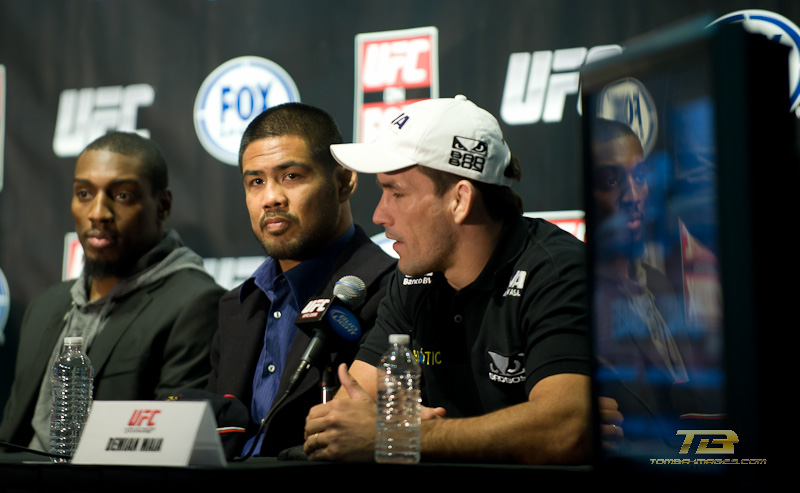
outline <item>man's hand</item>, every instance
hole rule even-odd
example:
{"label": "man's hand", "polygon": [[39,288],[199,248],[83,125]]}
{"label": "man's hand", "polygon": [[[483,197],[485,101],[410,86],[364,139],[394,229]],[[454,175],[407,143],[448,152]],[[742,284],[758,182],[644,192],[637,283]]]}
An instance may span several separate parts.
{"label": "man's hand", "polygon": [[376,401],[350,376],[346,365],[342,364],[338,369],[338,375],[343,389],[349,398],[336,398],[327,403],[315,406],[310,410],[306,420],[304,450],[310,460],[373,461],[376,426]]}
{"label": "man's hand", "polygon": [[425,420],[442,418],[446,417],[446,412],[445,408],[440,407],[432,408],[420,406],[420,414],[421,420]]}
{"label": "man's hand", "polygon": [[614,451],[617,450],[619,440],[624,436],[622,425],[624,419],[618,408],[618,404],[614,399],[600,396],[598,408],[601,424],[602,444],[605,449]]}

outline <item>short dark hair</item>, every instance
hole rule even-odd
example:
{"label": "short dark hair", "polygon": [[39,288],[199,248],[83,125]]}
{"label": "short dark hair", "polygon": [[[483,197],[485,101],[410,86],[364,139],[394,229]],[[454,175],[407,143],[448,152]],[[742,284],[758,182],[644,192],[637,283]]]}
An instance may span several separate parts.
{"label": "short dark hair", "polygon": [[255,141],[267,138],[291,135],[300,137],[306,142],[311,158],[333,169],[339,166],[330,151],[330,145],[343,143],[341,133],[333,117],[323,110],[305,103],[287,103],[267,109],[250,122],[241,139],[238,162],[241,171],[243,155],[248,146]]}
{"label": "short dark hair", "polygon": [[135,133],[112,131],[96,139],[85,147],[84,152],[91,150],[96,151],[103,150],[139,159],[144,165],[144,175],[150,183],[154,195],[168,188],[168,173],[166,161],[159,146],[153,140],[145,138]]}
{"label": "short dark hair", "polygon": [[593,138],[593,142],[598,144],[607,142],[622,137],[633,137],[638,139],[638,136],[634,132],[629,125],[619,121],[601,118],[596,118],[592,129],[594,133]]}
{"label": "short dark hair", "polygon": [[[509,187],[481,182],[443,171],[420,165],[419,170],[433,181],[435,194],[440,197],[457,182],[465,179],[471,182],[479,192],[490,217],[496,220],[504,220],[521,215],[524,211],[523,200],[516,192]],[[521,181],[521,167],[517,158],[512,155],[504,174],[516,181]]]}

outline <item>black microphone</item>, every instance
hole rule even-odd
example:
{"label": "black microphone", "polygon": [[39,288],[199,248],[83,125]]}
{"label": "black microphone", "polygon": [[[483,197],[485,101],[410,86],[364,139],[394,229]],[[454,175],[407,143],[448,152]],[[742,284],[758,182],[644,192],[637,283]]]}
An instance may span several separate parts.
{"label": "black microphone", "polygon": [[366,294],[366,287],[364,282],[356,276],[345,276],[336,282],[333,291],[333,298],[313,298],[309,300],[295,321],[299,328],[311,336],[311,340],[286,390],[286,395],[292,392],[311,366],[317,364],[320,356],[327,353],[328,345],[359,341],[361,334],[361,327],[357,317],[350,311],[363,304]]}

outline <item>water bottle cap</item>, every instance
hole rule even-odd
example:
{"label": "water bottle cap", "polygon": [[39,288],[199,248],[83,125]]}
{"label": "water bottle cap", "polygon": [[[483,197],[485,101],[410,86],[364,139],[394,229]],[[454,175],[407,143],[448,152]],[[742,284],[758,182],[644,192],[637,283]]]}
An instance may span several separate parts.
{"label": "water bottle cap", "polygon": [[395,344],[407,346],[410,345],[410,335],[406,334],[389,334],[389,344]]}
{"label": "water bottle cap", "polygon": [[74,345],[82,346],[83,344],[83,338],[81,337],[65,337],[64,340],[64,345],[69,345],[76,346]]}

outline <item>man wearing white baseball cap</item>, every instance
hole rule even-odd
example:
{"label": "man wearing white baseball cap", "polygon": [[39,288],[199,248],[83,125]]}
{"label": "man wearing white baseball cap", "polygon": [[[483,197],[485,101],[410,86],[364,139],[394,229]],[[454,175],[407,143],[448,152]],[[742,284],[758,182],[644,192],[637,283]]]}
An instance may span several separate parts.
{"label": "man wearing white baseball cap", "polygon": [[307,418],[305,450],[311,460],[372,460],[375,436],[377,369],[391,333],[409,333],[423,372],[421,446],[422,460],[474,461],[553,464],[585,462],[589,455],[590,366],[583,243],[543,220],[523,218],[521,198],[508,186],[522,175],[517,160],[512,157],[495,117],[462,96],[414,103],[389,122],[374,143],[331,145],[332,154],[342,166],[363,173],[375,173],[383,194],[372,218],[394,242],[400,262],[379,309],[377,322],[350,369],[339,367],[342,388],[332,402],[312,408]]}

